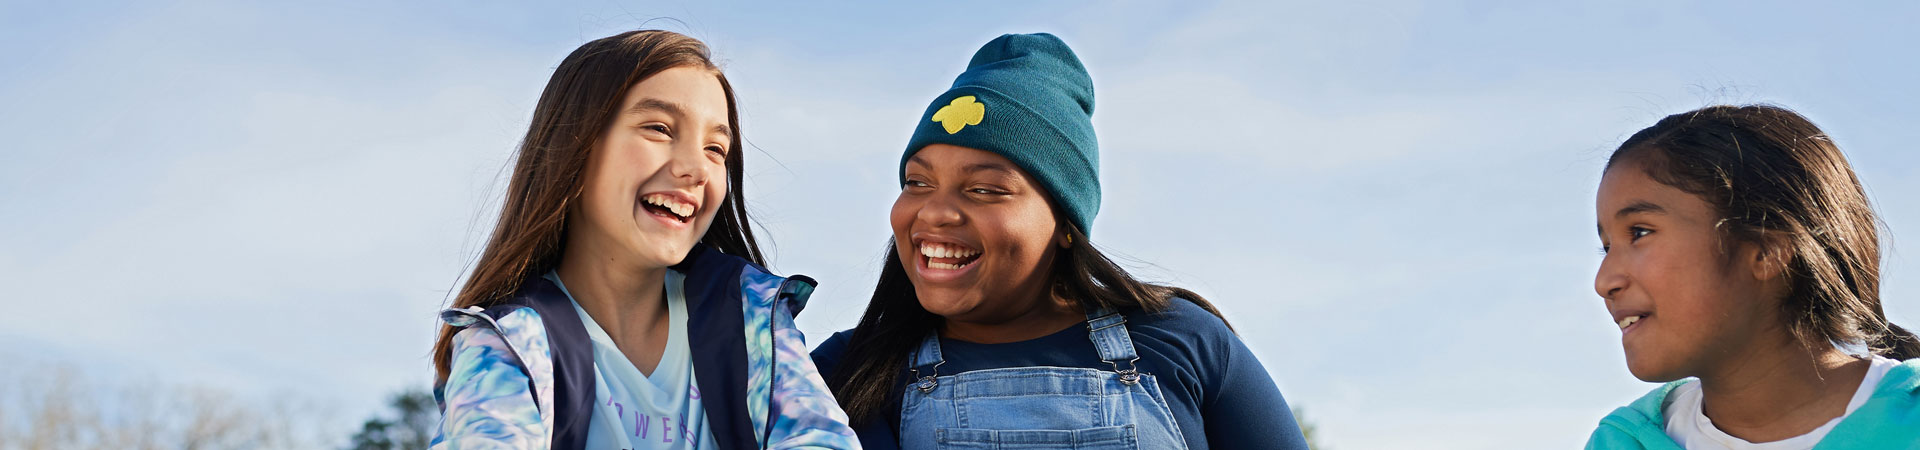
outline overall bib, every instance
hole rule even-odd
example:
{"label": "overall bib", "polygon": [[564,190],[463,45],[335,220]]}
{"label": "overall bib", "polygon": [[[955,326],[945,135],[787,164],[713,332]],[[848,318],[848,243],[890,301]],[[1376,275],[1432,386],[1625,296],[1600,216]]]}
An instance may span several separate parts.
{"label": "overall bib", "polygon": [[1113,371],[1086,368],[1026,367],[978,370],[943,377],[937,370],[944,363],[937,334],[930,334],[912,359],[915,382],[906,388],[902,400],[900,439],[902,449],[1187,449],[1186,444],[1166,404],[1153,375],[1139,373],[1133,364],[1139,359],[1121,314],[1106,310],[1089,312],[1087,326],[1100,359],[1113,366]]}

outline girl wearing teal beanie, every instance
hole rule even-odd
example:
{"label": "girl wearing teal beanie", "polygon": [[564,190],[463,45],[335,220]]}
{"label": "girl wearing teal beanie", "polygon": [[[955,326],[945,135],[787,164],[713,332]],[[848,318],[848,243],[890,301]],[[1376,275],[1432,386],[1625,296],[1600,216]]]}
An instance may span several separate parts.
{"label": "girl wearing teal beanie", "polygon": [[1592,449],[1879,449],[1920,447],[1920,352],[1920,339],[1886,319],[1878,290],[1880,253],[1876,216],[1847,160],[1824,132],[1799,114],[1773,106],[1717,106],[1670,116],[1630,137],[1608,160],[1597,198],[1598,229],[1605,254],[1594,284],[1619,329],[1629,371],[1638,379],[1666,384],[1603,419],[1587,445]]}
{"label": "girl wearing teal beanie", "polygon": [[1140,282],[1093,247],[1088,238],[1100,201],[1098,148],[1090,119],[1094,104],[1091,80],[1076,56],[1061,40],[1049,34],[1004,35],[981,47],[959,78],[925,110],[900,162],[901,191],[890,216],[894,234],[878,285],[859,326],[828,338],[812,355],[840,403],[850,413],[863,446],[870,449],[997,448],[1306,449],[1304,439],[1271,377],[1210,303],[1189,290]]}

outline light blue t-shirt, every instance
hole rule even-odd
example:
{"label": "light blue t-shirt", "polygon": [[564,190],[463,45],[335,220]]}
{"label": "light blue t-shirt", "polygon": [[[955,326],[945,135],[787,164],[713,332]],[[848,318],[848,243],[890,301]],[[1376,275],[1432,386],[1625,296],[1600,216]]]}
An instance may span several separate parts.
{"label": "light blue t-shirt", "polygon": [[587,449],[653,449],[692,450],[717,448],[707,420],[694,375],[688,341],[686,303],[683,291],[684,275],[667,269],[665,283],[670,327],[668,341],[662,356],[652,374],[643,374],[625,356],[610,337],[573,297],[554,271],[546,274],[571,300],[584,325],[592,343],[595,363],[596,403],[588,431]]}

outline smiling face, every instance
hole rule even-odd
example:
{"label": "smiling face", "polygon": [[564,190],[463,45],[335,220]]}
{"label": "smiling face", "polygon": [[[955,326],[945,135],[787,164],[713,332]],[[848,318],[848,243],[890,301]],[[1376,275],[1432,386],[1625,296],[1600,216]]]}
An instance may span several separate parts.
{"label": "smiling face", "polygon": [[1050,306],[1049,273],[1057,251],[1064,242],[1063,231],[1037,181],[1003,157],[990,152],[945,144],[932,144],[916,152],[906,164],[904,186],[890,214],[897,250],[923,308],[946,319],[977,323],[1003,323]]}
{"label": "smiling face", "polygon": [[731,139],[728,104],[722,87],[714,72],[701,68],[681,67],[663,70],[629,88],[621,102],[616,116],[591,153],[582,180],[584,187],[578,202],[569,210],[568,247],[605,251],[603,262],[641,267],[664,267],[679,263],[706,232],[728,191],[725,162]]}
{"label": "smiling face", "polygon": [[1701,197],[1661,183],[1649,176],[1641,163],[1630,161],[1607,170],[1601,183],[1597,201],[1598,227],[1605,254],[1594,285],[1623,334],[1622,341],[1629,370],[1642,381],[1663,382],[1713,372],[1762,347],[1777,344],[1785,331],[1777,311],[1784,291],[1774,271],[1761,262],[1759,246],[1725,240],[1717,227],[1718,215]]}

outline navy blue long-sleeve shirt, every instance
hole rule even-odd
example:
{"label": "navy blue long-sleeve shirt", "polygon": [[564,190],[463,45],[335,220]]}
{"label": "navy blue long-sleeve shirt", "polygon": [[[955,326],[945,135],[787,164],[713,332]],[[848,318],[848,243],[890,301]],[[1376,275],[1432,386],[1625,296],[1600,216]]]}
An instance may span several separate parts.
{"label": "navy blue long-sleeve shirt", "polygon": [[[1263,366],[1222,320],[1189,301],[1176,300],[1168,310],[1157,312],[1128,311],[1126,325],[1140,359],[1136,364],[1142,373],[1154,375],[1189,448],[1308,450],[1304,438],[1282,395]],[[942,353],[946,361],[939,371],[944,376],[968,371],[1017,367],[1046,366],[1113,370],[1112,366],[1100,360],[1084,323],[1037,339],[1003,344],[980,344],[941,338]],[[865,449],[898,450],[899,398],[897,394],[889,402],[894,413],[886,419],[853,424]],[[811,353],[821,373],[830,375],[844,356],[851,331],[837,332]],[[903,367],[895,393],[903,392],[912,381],[909,371]]]}

